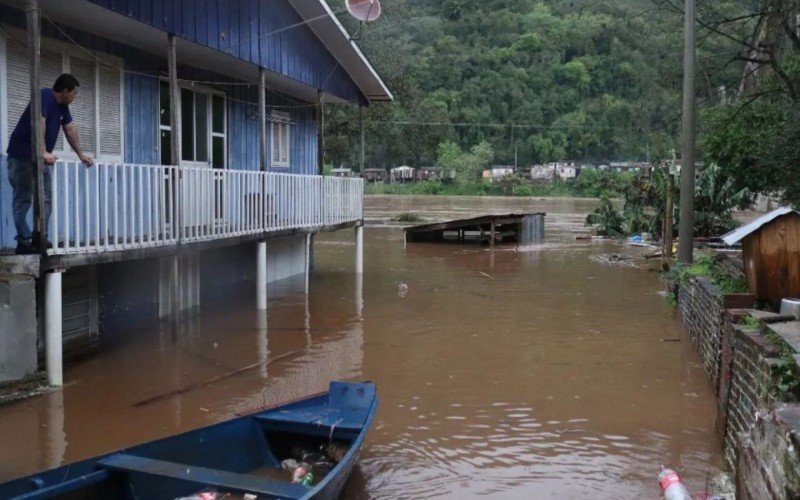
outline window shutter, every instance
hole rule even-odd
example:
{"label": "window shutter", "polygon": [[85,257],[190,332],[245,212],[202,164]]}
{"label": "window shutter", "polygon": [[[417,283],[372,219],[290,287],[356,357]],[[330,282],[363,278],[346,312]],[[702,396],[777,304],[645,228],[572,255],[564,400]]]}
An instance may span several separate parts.
{"label": "window shutter", "polygon": [[100,154],[105,155],[121,155],[121,91],[120,70],[103,66],[99,66],[99,100],[102,111],[99,124]]}
{"label": "window shutter", "polygon": [[279,161],[281,164],[285,163],[285,123],[278,123],[279,137]]}
{"label": "window shutter", "polygon": [[290,117],[288,113],[277,111],[272,111],[270,116],[271,128],[272,161],[274,165],[283,166],[288,166],[289,160],[290,128]]}
{"label": "window shutter", "polygon": [[291,137],[290,133],[292,129],[290,124],[284,122],[283,127],[283,149],[284,155],[283,162],[289,165],[289,148],[292,146],[290,141]]}
{"label": "window shutter", "polygon": [[79,80],[79,89],[76,99],[70,106],[70,111],[79,135],[80,142],[84,152],[96,153],[95,140],[95,67],[93,62],[76,57],[70,57],[70,72]]}
{"label": "window shutter", "polygon": [[17,124],[29,101],[29,76],[27,50],[23,44],[9,38],[7,45],[7,118],[9,138],[14,129]]}
{"label": "window shutter", "polygon": [[279,142],[278,137],[279,133],[278,131],[279,123],[275,122],[271,122],[271,139],[272,159],[272,163],[276,164],[280,162],[279,147]]}
{"label": "window shutter", "polygon": [[[63,58],[61,54],[44,50],[42,50],[40,57],[41,62],[40,87],[52,87],[57,79],[63,72]],[[59,132],[57,141],[54,147],[55,152],[64,150],[64,136],[63,132]]]}

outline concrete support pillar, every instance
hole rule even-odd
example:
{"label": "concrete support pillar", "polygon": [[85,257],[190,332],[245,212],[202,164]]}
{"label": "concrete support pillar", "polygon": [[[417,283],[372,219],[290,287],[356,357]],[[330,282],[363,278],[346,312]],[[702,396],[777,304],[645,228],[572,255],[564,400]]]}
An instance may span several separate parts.
{"label": "concrete support pillar", "polygon": [[361,320],[363,319],[363,309],[364,305],[363,294],[363,274],[357,274],[355,280],[355,298],[356,314],[358,319]]}
{"label": "concrete support pillar", "polygon": [[258,310],[267,310],[267,242],[257,242],[256,263],[256,306]]}
{"label": "concrete support pillar", "polygon": [[257,336],[256,347],[257,345],[259,368],[259,373],[262,379],[267,380],[268,376],[268,363],[269,359],[268,336],[268,317],[266,309],[257,312],[256,316]]}
{"label": "concrete support pillar", "polygon": [[62,270],[56,270],[45,274],[45,344],[47,377],[49,385],[59,387],[63,385],[63,367],[62,344],[63,340],[62,325]]}
{"label": "concrete support pillar", "polygon": [[357,274],[363,274],[363,226],[357,226],[355,229],[356,257],[355,268]]}
{"label": "concrete support pillar", "polygon": [[305,292],[309,294],[310,286],[311,258],[311,234],[307,234],[305,238],[305,251],[304,256],[305,260],[304,264],[305,280]]}

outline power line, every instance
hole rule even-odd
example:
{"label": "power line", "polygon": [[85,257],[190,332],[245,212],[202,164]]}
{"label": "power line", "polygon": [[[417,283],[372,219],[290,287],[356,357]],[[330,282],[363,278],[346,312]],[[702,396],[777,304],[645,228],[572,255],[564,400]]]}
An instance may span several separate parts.
{"label": "power line", "polygon": [[575,129],[598,130],[618,129],[619,130],[630,130],[632,127],[614,126],[572,125],[553,125],[535,124],[513,123],[509,122],[503,123],[479,122],[455,122],[433,121],[395,120],[371,120],[367,123],[378,124],[388,124],[408,126],[441,126],[464,127],[487,128],[535,129]]}

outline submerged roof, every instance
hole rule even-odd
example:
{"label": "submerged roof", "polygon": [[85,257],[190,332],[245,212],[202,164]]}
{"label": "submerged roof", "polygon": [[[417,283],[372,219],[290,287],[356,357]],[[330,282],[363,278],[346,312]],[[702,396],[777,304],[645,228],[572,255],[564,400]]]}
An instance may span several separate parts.
{"label": "submerged roof", "polygon": [[800,215],[798,212],[789,207],[781,207],[758,218],[749,223],[734,230],[726,234],[722,238],[727,245],[732,245],[738,242],[750,234],[758,230],[763,226],[776,219],[786,214],[793,213]]}

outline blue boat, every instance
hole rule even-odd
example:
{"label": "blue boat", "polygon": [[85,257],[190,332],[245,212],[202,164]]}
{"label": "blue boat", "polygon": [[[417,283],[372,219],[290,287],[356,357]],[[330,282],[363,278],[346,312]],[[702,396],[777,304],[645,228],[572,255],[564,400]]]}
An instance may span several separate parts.
{"label": "blue boat", "polygon": [[[328,392],[278,407],[253,413],[216,424],[66,465],[0,484],[0,498],[31,499],[57,498],[118,499],[173,499],[204,494],[210,499],[215,494],[231,494],[225,498],[333,499],[338,497],[357,459],[357,455],[376,412],[378,400],[374,383],[354,383],[333,381]],[[309,486],[292,482],[292,474],[281,469],[281,461],[309,449],[317,456],[333,448],[335,459],[325,457],[332,469]]]}

